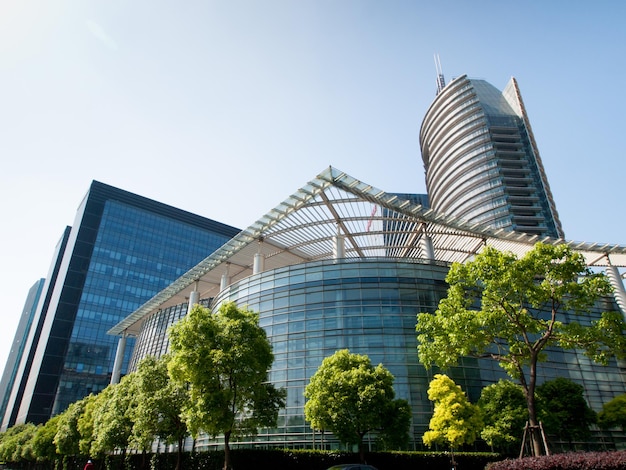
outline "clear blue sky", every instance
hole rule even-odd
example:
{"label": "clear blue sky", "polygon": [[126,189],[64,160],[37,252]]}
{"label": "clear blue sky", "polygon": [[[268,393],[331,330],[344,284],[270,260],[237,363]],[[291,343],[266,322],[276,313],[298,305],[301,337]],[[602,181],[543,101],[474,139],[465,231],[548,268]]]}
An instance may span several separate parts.
{"label": "clear blue sky", "polygon": [[626,96],[621,87],[626,65],[626,1],[519,1],[277,0],[166,1],[154,0],[2,0],[0,7],[0,206],[2,223],[0,297],[3,312],[0,336],[0,369],[4,365],[28,289],[38,278],[46,276],[54,248],[65,226],[72,225],[78,205],[93,179],[244,229],[330,164],[385,191],[425,192],[424,173],[419,148],[419,127],[435,91],[434,53],[439,53],[446,80],[463,74],[485,79],[502,89],[512,75],[518,79],[567,239],[626,244],[625,224],[619,200],[626,163],[623,144]]}

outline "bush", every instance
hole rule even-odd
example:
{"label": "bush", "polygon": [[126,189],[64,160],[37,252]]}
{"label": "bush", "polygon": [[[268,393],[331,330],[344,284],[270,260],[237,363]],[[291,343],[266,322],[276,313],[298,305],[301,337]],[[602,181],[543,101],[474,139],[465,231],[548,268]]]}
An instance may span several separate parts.
{"label": "bush", "polygon": [[[359,453],[336,451],[306,450],[294,450],[232,449],[232,459],[234,467],[240,469],[250,469],[259,467],[259,462],[263,462],[264,468],[278,468],[282,470],[323,470],[335,465],[343,463],[354,463],[359,461]],[[436,470],[449,469],[451,461],[450,454],[446,452],[373,452],[366,454],[366,462],[380,469],[409,470]],[[202,451],[191,454],[187,453],[184,456],[183,468],[198,470],[221,470],[223,463],[223,451]],[[492,453],[468,453],[460,452],[454,454],[457,467],[462,470],[484,470],[486,465],[502,457]],[[159,458],[166,458],[170,461],[161,461],[158,470],[174,469],[173,454],[161,454]]]}
{"label": "bush", "polygon": [[[231,449],[234,468],[238,469],[273,468],[284,470],[323,470],[340,463],[355,463],[359,461],[359,453],[336,451],[280,449],[273,450],[261,449],[242,449]],[[450,470],[451,458],[449,452],[366,452],[366,458],[368,463],[380,469],[409,470]],[[123,458],[121,454],[109,455],[101,460],[94,460],[97,470],[174,470],[176,462],[177,453],[139,454],[130,453]],[[224,461],[223,451],[218,450],[191,452],[184,452],[181,468],[188,470],[222,470]],[[460,452],[453,454],[459,470],[484,470],[486,465],[503,457],[493,453]],[[34,465],[25,462],[9,467],[15,470],[56,470],[53,463],[49,462]],[[82,470],[87,458],[71,458],[66,460],[65,470]]]}
{"label": "bush", "polygon": [[487,466],[487,470],[622,470],[626,468],[626,451],[616,451],[612,452],[585,452],[556,454],[548,456],[521,458],[523,459],[508,459],[503,461],[492,463]]}

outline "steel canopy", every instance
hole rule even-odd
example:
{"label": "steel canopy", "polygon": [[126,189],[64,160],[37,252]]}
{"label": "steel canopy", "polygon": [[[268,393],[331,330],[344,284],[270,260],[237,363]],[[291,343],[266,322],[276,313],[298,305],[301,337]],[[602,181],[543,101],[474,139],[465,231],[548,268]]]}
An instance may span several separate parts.
{"label": "steel canopy", "polygon": [[311,261],[334,258],[334,245],[338,235],[345,240],[345,258],[368,258],[372,257],[426,259],[434,257],[434,261],[446,263],[464,262],[488,246],[520,256],[530,250],[536,242],[551,244],[566,244],[583,255],[589,267],[626,267],[626,246],[618,245],[570,241],[496,229],[468,223],[435,211],[364,183],[333,167],[329,167],[324,171],[175,281],[107,332],[113,335],[137,335],[143,319],[163,308],[187,302],[192,291],[198,291],[201,299],[218,295],[224,275],[231,284],[252,275],[255,254],[261,254],[265,271]]}

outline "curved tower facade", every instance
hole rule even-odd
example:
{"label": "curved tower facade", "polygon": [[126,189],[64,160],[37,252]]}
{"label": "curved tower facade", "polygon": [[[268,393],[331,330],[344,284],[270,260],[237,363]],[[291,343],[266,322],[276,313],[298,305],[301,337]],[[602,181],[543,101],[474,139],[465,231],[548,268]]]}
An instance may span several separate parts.
{"label": "curved tower facade", "polygon": [[464,75],[452,81],[440,91],[428,110],[420,130],[420,146],[425,167],[427,189],[432,209],[465,221],[495,228],[563,239],[563,232],[541,160],[516,81],[512,78],[502,93],[484,80],[469,79]]}

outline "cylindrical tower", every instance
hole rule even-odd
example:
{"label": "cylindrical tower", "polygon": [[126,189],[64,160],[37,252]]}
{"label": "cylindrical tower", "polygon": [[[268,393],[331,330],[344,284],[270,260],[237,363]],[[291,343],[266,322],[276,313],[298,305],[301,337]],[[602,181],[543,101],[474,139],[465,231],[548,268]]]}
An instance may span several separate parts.
{"label": "cylindrical tower", "polygon": [[426,172],[426,181],[431,206],[434,210],[458,217],[466,221],[504,229],[554,237],[564,237],[554,202],[516,82],[513,78],[502,93],[484,80],[471,80],[462,75],[450,83],[439,93],[427,112],[420,131],[421,150]]}

